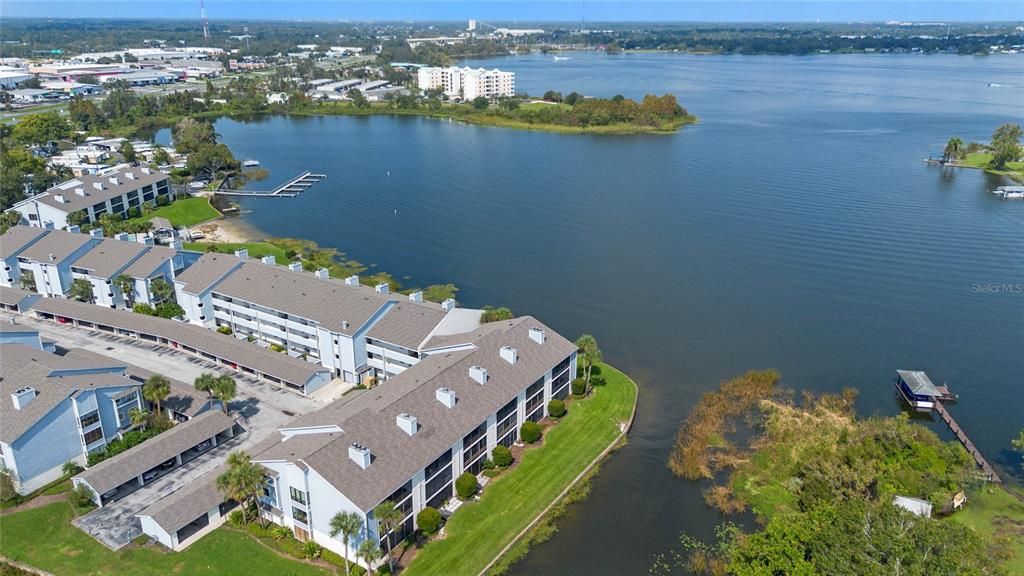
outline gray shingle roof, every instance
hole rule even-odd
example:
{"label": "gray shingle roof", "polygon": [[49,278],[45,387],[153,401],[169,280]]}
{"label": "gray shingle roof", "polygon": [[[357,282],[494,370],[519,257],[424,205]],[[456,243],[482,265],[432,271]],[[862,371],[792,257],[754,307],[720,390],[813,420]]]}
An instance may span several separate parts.
{"label": "gray shingle roof", "polygon": [[85,482],[99,494],[107,492],[134,478],[223,431],[230,429],[234,424],[233,419],[219,411],[211,411],[179,424],[147,441],[99,463],[76,476]]}
{"label": "gray shingle roof", "polygon": [[[104,175],[84,175],[53,187],[33,199],[68,213],[87,208],[95,204],[167,179],[167,174],[144,167],[127,167]],[[56,195],[61,195],[64,199],[63,203],[57,201]],[[81,189],[85,195],[78,194],[75,189]],[[93,185],[99,183],[103,189],[98,189]],[[117,179],[116,185],[111,178]]]}
{"label": "gray shingle roof", "polygon": [[160,246],[150,246],[147,252],[130,264],[123,272],[123,273],[135,278],[147,278],[159,267],[165,262],[171,259],[175,256],[175,250]]}
{"label": "gray shingle roof", "polygon": [[8,306],[17,306],[22,304],[27,299],[33,297],[33,294],[18,288],[0,286],[0,304]]}
{"label": "gray shingle roof", "polygon": [[[398,487],[562,360],[575,351],[576,346],[529,316],[501,323],[501,329],[490,328],[489,333],[475,342],[479,349],[429,356],[410,369],[352,400],[341,399],[316,412],[298,418],[283,428],[338,425],[344,432],[292,436],[287,442],[267,442],[261,454],[253,450],[255,461],[264,462],[277,460],[302,461],[333,485],[363,511],[369,511]],[[372,463],[365,471],[348,458],[347,451],[353,441],[369,448],[373,457]],[[396,418],[401,412],[417,417],[420,430],[410,437],[396,425]],[[450,410],[435,399],[436,388],[447,387],[455,391],[458,399],[456,406]],[[481,386],[469,377],[467,369],[475,364],[488,369],[489,381]],[[513,365],[500,358],[499,348],[506,345],[518,349],[519,361]],[[541,345],[529,338],[528,332],[531,327],[546,329],[547,341]]]}
{"label": "gray shingle roof", "polygon": [[62,262],[82,247],[92,243],[99,243],[89,235],[64,231],[51,230],[43,237],[24,250],[19,256],[45,263],[57,263]]}
{"label": "gray shingle roof", "polygon": [[175,279],[175,284],[182,284],[185,292],[195,295],[200,295],[240,264],[240,260],[233,255],[214,253],[206,253]]}
{"label": "gray shingle roof", "polygon": [[103,307],[59,298],[43,298],[32,304],[32,310],[109,326],[114,326],[154,336],[160,337],[186,345],[301,387],[316,374],[329,372],[328,369],[279,353],[270,351],[205,328],[172,320]]}
{"label": "gray shingle roof", "polygon": [[141,243],[108,239],[103,239],[94,247],[79,258],[73,263],[74,267],[88,270],[92,276],[108,279],[112,278],[119,272],[146,252],[148,247]]}
{"label": "gray shingle roof", "polygon": [[391,308],[386,315],[373,326],[367,335],[371,338],[381,340],[413,350],[417,350],[446,315],[443,310],[409,302],[399,302]]}
{"label": "gray shingle roof", "polygon": [[0,238],[0,257],[5,259],[14,255],[45,234],[47,230],[40,228],[21,225],[10,227]]}
{"label": "gray shingle roof", "polygon": [[151,518],[169,534],[173,534],[190,523],[201,515],[225,501],[225,497],[216,487],[216,478],[226,471],[227,467],[222,465],[192,481],[180,489],[154,503],[137,514]]}
{"label": "gray shingle roof", "polygon": [[922,371],[897,370],[898,374],[907,384],[915,395],[939,397],[940,393],[927,375]]}
{"label": "gray shingle roof", "polygon": [[[64,400],[82,390],[130,385],[134,383],[120,374],[94,374],[57,377],[50,375],[59,370],[64,370],[107,367],[112,368],[122,368],[120,363],[110,360],[101,361],[76,358],[69,359],[42,350],[18,344],[0,345],[0,364],[3,368],[0,383],[0,440],[9,444],[14,441]],[[36,390],[36,397],[20,409],[15,408],[11,396],[14,391],[29,385]]]}

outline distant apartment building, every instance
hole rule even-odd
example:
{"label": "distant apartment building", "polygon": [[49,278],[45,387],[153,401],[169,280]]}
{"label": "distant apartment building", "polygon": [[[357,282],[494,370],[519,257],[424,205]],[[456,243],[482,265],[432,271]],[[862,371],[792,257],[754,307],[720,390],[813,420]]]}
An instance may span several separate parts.
{"label": "distant apartment building", "polygon": [[450,98],[460,98],[464,100],[471,100],[481,96],[490,99],[501,97],[510,97],[515,95],[515,73],[502,71],[497,69],[488,70],[481,68],[475,69],[467,67],[422,67],[417,71],[418,85],[421,90],[432,90],[439,89]]}
{"label": "distant apartment building", "polygon": [[0,329],[0,363],[4,376],[0,381],[0,455],[4,466],[11,474],[20,492],[26,493],[62,476],[62,464],[71,461],[84,465],[89,453],[100,450],[131,426],[129,410],[144,407],[140,392],[140,383],[129,378],[126,367],[108,359],[100,360],[56,355],[34,332],[17,332],[17,327],[8,325]]}
{"label": "distant apartment building", "polygon": [[326,268],[312,273],[302,271],[301,264],[294,262],[287,267],[279,266],[270,255],[260,261],[250,260],[244,250],[235,255],[208,253],[175,280],[177,299],[190,322],[210,327],[228,326],[238,337],[249,337],[283,348],[291,355],[317,361],[347,382],[358,382],[367,377],[386,379],[399,374],[419,361],[423,344],[433,335],[466,332],[479,325],[479,311],[457,309],[453,300],[438,304],[424,301],[420,291],[409,295],[392,294],[387,284],[370,287],[361,285],[357,275],[341,280],[331,279]]}
{"label": "distant apartment building", "polygon": [[[152,237],[143,237],[143,242],[131,241],[127,234],[119,234],[113,239],[102,238],[102,230],[95,230],[90,234],[80,234],[72,227],[72,231],[52,230],[20,225],[10,228],[0,239],[0,255],[3,265],[0,269],[0,286],[18,288],[47,297],[66,298],[76,279],[87,280],[93,289],[92,302],[105,307],[129,307],[135,303],[157,304],[158,300],[153,291],[153,282],[160,278],[171,286],[178,275],[201,255],[182,251],[178,243],[168,247],[152,245]],[[130,277],[133,282],[132,291],[124,293],[116,278],[121,276]]]}
{"label": "distant apartment building", "polygon": [[129,209],[138,207],[147,202],[155,203],[158,197],[170,197],[171,189],[168,175],[142,165],[142,167],[120,167],[96,174],[83,175],[60,184],[32,197],[16,203],[11,210],[19,212],[22,216],[22,223],[32,226],[62,229],[68,227],[68,216],[72,213],[82,211],[85,216],[83,222],[94,223],[104,214],[125,215]]}
{"label": "distant apartment building", "polygon": [[[342,537],[331,537],[330,519],[340,512],[355,512],[364,524],[347,549],[352,560],[361,541],[398,543],[416,530],[416,514],[427,506],[439,508],[454,495],[454,480],[462,473],[480,474],[494,446],[516,444],[521,424],[545,418],[549,400],[568,396],[572,376],[576,373],[576,346],[530,316],[491,324],[462,335],[431,338],[422,362],[374,391],[349,400],[338,400],[317,411],[294,419],[247,451],[266,470],[261,512],[271,520],[290,529],[299,540],[314,541],[339,554],[346,554]],[[223,516],[223,496],[214,491],[215,473],[197,480],[195,486],[169,496],[138,514],[145,532],[173,548],[190,534],[188,525]],[[401,511],[402,519],[392,531],[383,534],[372,510],[383,501],[390,501]]]}

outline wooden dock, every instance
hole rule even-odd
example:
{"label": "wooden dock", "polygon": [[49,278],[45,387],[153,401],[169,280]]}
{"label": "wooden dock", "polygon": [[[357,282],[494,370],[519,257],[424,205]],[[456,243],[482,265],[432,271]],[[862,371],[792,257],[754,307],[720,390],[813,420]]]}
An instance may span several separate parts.
{"label": "wooden dock", "polygon": [[935,399],[934,406],[934,410],[939,414],[942,419],[979,466],[987,479],[993,482],[1000,483],[1001,479],[994,469],[986,459],[980,452],[945,407],[941,401]]}
{"label": "wooden dock", "polygon": [[271,191],[235,190],[219,190],[215,191],[215,195],[228,196],[236,196],[270,198],[288,198],[297,196],[311,186],[326,178],[326,174],[316,174],[309,171],[306,171]]}

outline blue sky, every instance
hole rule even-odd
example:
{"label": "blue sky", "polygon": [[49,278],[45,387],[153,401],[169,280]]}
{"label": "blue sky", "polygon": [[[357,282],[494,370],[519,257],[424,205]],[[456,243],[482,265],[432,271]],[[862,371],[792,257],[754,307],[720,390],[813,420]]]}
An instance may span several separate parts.
{"label": "blue sky", "polygon": [[[964,20],[1024,21],[1024,0],[947,1],[943,0],[877,0],[864,2],[853,0],[793,0],[780,2],[765,0],[672,0],[631,2],[616,0],[557,0],[540,2],[531,0],[466,1],[402,0],[205,0],[210,20],[306,19],[401,20],[461,20],[472,18],[487,21],[579,21],[581,17],[589,21],[833,21],[883,20],[948,21]],[[0,16],[11,17],[136,18],[198,18],[200,0],[0,0]]]}

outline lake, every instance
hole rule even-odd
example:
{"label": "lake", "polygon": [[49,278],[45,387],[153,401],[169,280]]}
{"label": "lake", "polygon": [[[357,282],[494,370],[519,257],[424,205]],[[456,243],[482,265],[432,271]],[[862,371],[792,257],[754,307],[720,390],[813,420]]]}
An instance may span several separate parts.
{"label": "lake", "polygon": [[306,170],[327,173],[328,179],[293,200],[244,200],[245,221],[270,236],[305,237],[396,275],[408,286],[454,281],[463,306],[502,305],[539,318],[571,339],[587,331],[597,337],[608,360],[632,375],[642,388],[638,417],[628,445],[606,462],[586,503],[572,507],[550,542],[537,546],[515,574],[645,574],[654,554],[672,547],[680,530],[706,537],[722,518],[703,504],[700,485],[673,478],[665,465],[678,424],[703,391],[750,368],[778,368],[787,388],[818,390],[858,387],[861,414],[895,414],[902,409],[891,386],[896,368],[922,369],[961,396],[951,411],[984,453],[1005,471],[1018,463],[1008,442],[1024,424],[1024,292],[1024,202],[1002,202],[988,192],[1003,181],[975,170],[940,170],[921,161],[953,136],[986,142],[997,125],[1022,119],[1024,59],[1014,57],[896,56],[763,57],[569,53],[566,61],[539,54],[468,62],[517,72],[517,88],[538,95],[549,89],[602,96],[673,92],[701,121],[671,136],[585,136],[522,132],[414,118],[270,117],[247,121],[221,119],[215,127],[239,158],[256,158],[271,171],[268,187]]}

